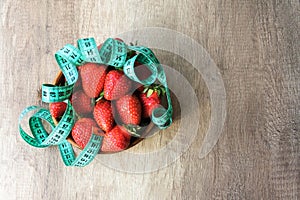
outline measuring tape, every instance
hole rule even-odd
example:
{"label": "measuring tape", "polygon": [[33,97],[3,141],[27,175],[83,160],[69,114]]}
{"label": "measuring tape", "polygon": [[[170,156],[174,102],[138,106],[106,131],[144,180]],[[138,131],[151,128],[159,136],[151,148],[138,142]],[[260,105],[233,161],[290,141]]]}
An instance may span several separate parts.
{"label": "measuring tape", "polygon": [[[67,106],[66,111],[57,125],[55,125],[49,110],[41,107],[31,106],[23,110],[19,118],[19,131],[21,136],[29,145],[40,148],[52,146],[58,146],[63,161],[66,166],[74,166],[83,167],[90,163],[95,158],[101,147],[104,137],[92,132],[91,138],[86,146],[76,158],[72,145],[66,139],[70,133],[75,122],[75,112],[69,100],[75,84],[78,79],[78,74],[77,67],[87,62],[97,63],[112,66],[118,69],[122,68],[126,76],[132,80],[140,83],[144,85],[150,85],[156,81],[159,81],[165,89],[167,98],[168,108],[156,108],[152,113],[152,122],[161,129],[165,129],[171,125],[173,111],[171,101],[170,92],[168,88],[166,77],[163,68],[154,54],[149,48],[141,46],[128,46],[123,42],[110,38],[106,40],[99,51],[94,38],[86,38],[77,40],[78,49],[70,44],[68,44],[55,53],[55,58],[66,80],[66,85],[59,86],[50,84],[42,84],[42,101],[47,103],[67,101]],[[150,70],[152,74],[144,80],[140,80],[135,73],[134,66],[135,61],[144,65]],[[20,124],[26,115],[34,111],[36,112],[29,118],[29,126],[33,137],[26,133]],[[127,60],[127,52],[134,51],[138,54]],[[47,122],[51,129],[51,133],[47,132],[42,121]]]}

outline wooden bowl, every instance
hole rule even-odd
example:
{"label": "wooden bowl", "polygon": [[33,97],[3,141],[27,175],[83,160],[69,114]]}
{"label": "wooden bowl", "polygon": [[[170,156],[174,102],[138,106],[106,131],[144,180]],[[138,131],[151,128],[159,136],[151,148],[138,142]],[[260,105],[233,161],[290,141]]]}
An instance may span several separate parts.
{"label": "wooden bowl", "polygon": [[[140,142],[146,137],[150,135],[154,131],[158,129],[156,127],[151,121],[147,126],[143,127],[142,128],[139,133],[140,134],[144,137],[139,138],[135,137],[132,137],[129,145],[127,149],[128,149],[134,146]],[[54,85],[60,86],[58,85],[64,85],[65,81],[65,79],[63,74],[60,70],[59,72],[55,78],[54,81]],[[75,147],[81,149],[75,142],[70,134],[67,138],[67,142],[68,141]],[[57,125],[59,121],[59,120],[53,117],[52,117],[55,124]],[[98,152],[101,153],[108,153],[106,152]],[[113,151],[112,153],[114,153]]]}

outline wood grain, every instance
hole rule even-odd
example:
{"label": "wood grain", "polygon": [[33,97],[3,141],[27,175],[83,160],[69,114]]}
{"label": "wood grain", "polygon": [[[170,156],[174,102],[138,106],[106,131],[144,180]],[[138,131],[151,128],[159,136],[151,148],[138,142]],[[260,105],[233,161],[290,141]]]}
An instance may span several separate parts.
{"label": "wood grain", "polygon": [[[0,132],[1,174],[0,193],[1,199],[236,199],[300,199],[300,69],[299,65],[300,51],[300,5],[298,0],[250,1],[224,0],[217,1],[191,0],[183,0],[179,2],[168,0],[149,1],[135,0],[121,1],[95,0],[71,1],[53,0],[42,1],[34,0],[23,1],[4,0],[0,1],[0,53],[1,119]],[[75,44],[78,38],[93,37],[100,42],[106,38],[122,32],[143,27],[163,27],[175,30],[185,34],[197,41],[206,49],[221,71],[227,95],[227,116],[222,135],[213,151],[203,160],[198,159],[198,152],[210,120],[210,102],[208,90],[202,78],[189,63],[178,56],[165,52],[158,51],[159,59],[183,74],[196,91],[201,112],[199,132],[195,141],[183,155],[171,165],[152,173],[134,174],[117,171],[103,165],[100,157],[86,168],[65,168],[61,160],[57,148],[37,149],[30,147],[20,138],[17,127],[17,120],[21,110],[27,106],[40,104],[36,97],[36,91],[43,82],[52,82],[58,70],[53,54],[67,43]],[[150,152],[162,148],[173,139],[180,122],[180,118],[168,129],[134,147],[130,150],[137,153]],[[130,161],[146,167],[155,163],[140,163],[136,160]]]}

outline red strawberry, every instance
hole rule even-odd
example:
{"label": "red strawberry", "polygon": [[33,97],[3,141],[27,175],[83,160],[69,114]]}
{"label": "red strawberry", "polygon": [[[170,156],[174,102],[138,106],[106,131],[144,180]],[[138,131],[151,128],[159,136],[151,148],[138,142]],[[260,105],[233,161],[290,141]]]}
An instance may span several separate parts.
{"label": "red strawberry", "polygon": [[119,38],[114,38],[114,40],[117,40],[121,42],[125,42],[121,39]]}
{"label": "red strawberry", "polygon": [[140,92],[139,96],[142,106],[143,111],[142,112],[142,117],[145,118],[151,117],[154,109],[160,106],[161,102],[160,96],[161,94],[164,95],[165,93],[165,89],[160,85],[154,84],[150,86],[143,86],[138,89],[141,93]]}
{"label": "red strawberry", "polygon": [[119,115],[120,119],[124,124],[139,125],[141,120],[141,104],[138,98],[134,95],[128,95],[124,96],[115,102],[116,112]]}
{"label": "red strawberry", "polygon": [[52,117],[56,118],[61,117],[64,113],[66,109],[67,105],[65,102],[58,102],[54,103],[50,103],[49,106],[50,113],[52,116]]}
{"label": "red strawberry", "polygon": [[116,152],[124,150],[129,146],[131,137],[124,127],[119,126],[117,125],[110,131],[106,133],[103,139],[102,148],[101,146],[101,151],[106,152]]}
{"label": "red strawberry", "polygon": [[92,134],[92,127],[98,128],[96,123],[93,119],[89,118],[82,118],[77,121],[76,122],[73,127],[71,133],[74,140],[78,145],[79,147],[83,149],[85,147],[89,140]]}
{"label": "red strawberry", "polygon": [[100,128],[106,132],[110,131],[113,127],[114,123],[114,120],[112,111],[111,102],[103,99],[99,100],[95,106],[93,113],[95,121],[96,121]]}
{"label": "red strawberry", "polygon": [[82,84],[83,89],[86,94],[90,97],[93,98],[98,97],[101,92],[103,89],[107,66],[93,63],[87,63],[80,67],[80,73]]}
{"label": "red strawberry", "polygon": [[118,99],[126,94],[130,91],[131,87],[131,83],[130,79],[127,78],[122,71],[118,70],[111,70],[106,76],[104,86],[104,98],[108,100],[113,100]]}
{"label": "red strawberry", "polygon": [[76,111],[77,114],[81,115],[85,115],[90,114],[93,110],[94,105],[92,103],[92,99],[85,94],[82,90],[78,90],[80,91],[76,91],[72,96],[71,101],[75,111]]}
{"label": "red strawberry", "polygon": [[97,46],[98,51],[100,51],[101,47],[102,49],[103,43],[101,43],[101,44]]}
{"label": "red strawberry", "polygon": [[143,110],[142,113],[143,118],[148,118],[152,116],[152,112],[155,108],[159,107],[159,106],[161,102],[158,94],[157,91],[153,91],[153,93],[148,97],[147,98],[147,93],[140,93],[139,97],[140,97],[141,102]]}

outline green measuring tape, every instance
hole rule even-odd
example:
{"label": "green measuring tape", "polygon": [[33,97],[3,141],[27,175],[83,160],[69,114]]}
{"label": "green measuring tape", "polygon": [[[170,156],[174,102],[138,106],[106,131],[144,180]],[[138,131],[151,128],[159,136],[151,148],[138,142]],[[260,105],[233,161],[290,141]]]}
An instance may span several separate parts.
{"label": "green measuring tape", "polygon": [[[168,106],[168,108],[156,108],[152,113],[152,122],[161,129],[164,129],[171,125],[173,112],[170,95],[165,74],[163,68],[154,54],[149,48],[140,46],[128,46],[123,42],[110,38],[106,40],[99,51],[94,38],[88,38],[84,39],[79,39],[77,43],[78,48],[68,44],[58,51],[55,56],[57,62],[66,79],[66,85],[60,86],[49,84],[42,84],[42,101],[47,103],[67,101],[68,104],[65,112],[58,124],[55,126],[49,110],[35,106],[30,106],[23,110],[19,118],[19,129],[21,137],[30,145],[35,147],[42,148],[57,145],[60,151],[63,161],[66,166],[76,166],[83,167],[90,163],[95,157],[101,148],[103,136],[93,133],[87,145],[76,158],[71,144],[66,139],[70,133],[75,122],[75,112],[69,100],[68,100],[72,93],[74,85],[78,79],[78,74],[77,67],[87,62],[103,64],[112,66],[118,69],[123,68],[125,75],[132,80],[140,83],[144,85],[149,85],[158,80],[165,88]],[[146,80],[140,80],[136,75],[134,69],[134,64],[136,61],[146,66],[152,73]],[[27,134],[21,126],[21,122],[26,115],[34,111],[36,112],[29,118],[29,126],[33,137]],[[127,53],[131,50],[136,51],[137,55],[127,60]],[[47,122],[51,129],[51,133],[47,133],[42,121]]]}
{"label": "green measuring tape", "polygon": [[[47,109],[40,107],[35,106],[31,106],[25,109],[21,114],[19,118],[19,128],[21,136],[28,144],[32,146],[41,148],[48,147],[52,145],[58,145],[63,161],[66,166],[77,166],[81,167],[85,166],[90,163],[97,154],[101,146],[103,137],[93,133],[89,141],[89,142],[80,154],[76,158],[72,146],[66,139],[71,131],[74,124],[75,114],[70,102],[68,100],[68,105],[66,110],[62,118],[56,127],[50,113]],[[29,126],[32,133],[33,137],[27,134],[23,129],[21,125],[22,120],[26,115],[33,111],[37,111],[34,115],[30,117],[29,122]],[[43,120],[49,124],[52,130],[52,131],[49,135],[43,125],[42,120]]]}

